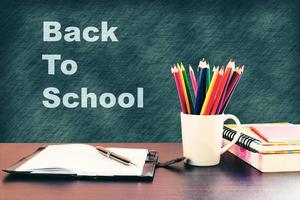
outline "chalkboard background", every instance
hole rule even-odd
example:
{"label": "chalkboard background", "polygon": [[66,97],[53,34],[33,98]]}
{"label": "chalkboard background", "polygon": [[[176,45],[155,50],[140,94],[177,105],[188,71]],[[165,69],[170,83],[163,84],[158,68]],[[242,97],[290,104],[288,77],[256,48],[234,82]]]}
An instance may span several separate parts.
{"label": "chalkboard background", "polygon": [[[235,58],[237,62],[246,66],[245,72],[225,113],[237,114],[242,123],[287,121],[300,124],[300,101],[299,18],[299,1],[252,1],[246,0],[184,1],[180,0],[164,1],[128,1],[124,0],[114,1],[65,0],[61,1],[11,1],[1,1],[0,8],[0,123],[0,142],[177,142],[181,141],[179,112],[180,108],[175,87],[170,71],[169,64],[181,61],[186,64],[191,64],[195,67],[202,55],[212,64],[219,65],[226,64],[230,58]],[[44,88],[53,86],[59,89],[61,93],[72,92],[79,93],[81,87],[88,87],[90,92],[100,93],[109,92],[119,95],[124,92],[136,93],[136,87],[144,87],[144,109],[139,109],[135,107],[127,109],[116,106],[110,109],[98,108],[81,108],[69,109],[62,107],[50,110],[42,105]],[[88,26],[101,27],[101,21],[108,21],[109,26],[117,26],[116,35],[120,42],[100,42],[90,43],[86,42],[68,43],[64,41],[49,43],[43,42],[43,21],[59,21],[64,29],[67,26],[77,26],[82,29]],[[57,70],[55,77],[47,75],[47,62],[41,59],[41,54],[61,54],[63,59],[74,59],[78,65],[78,72],[72,76],[65,76]]]}

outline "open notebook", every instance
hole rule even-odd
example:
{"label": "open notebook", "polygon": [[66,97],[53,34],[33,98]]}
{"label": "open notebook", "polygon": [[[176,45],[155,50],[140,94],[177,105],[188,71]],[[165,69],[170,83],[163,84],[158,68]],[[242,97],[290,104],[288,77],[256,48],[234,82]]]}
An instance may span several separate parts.
{"label": "open notebook", "polygon": [[[106,148],[111,151],[127,158],[131,160],[136,165],[125,165],[107,157],[99,152],[94,146],[83,144],[66,144],[64,145],[51,145],[45,148],[17,167],[12,170],[11,169],[5,170],[10,173],[22,173],[56,175],[63,174],[65,175],[82,176],[142,176],[145,163],[148,156],[148,149],[120,148]],[[152,170],[154,170],[153,166]]]}

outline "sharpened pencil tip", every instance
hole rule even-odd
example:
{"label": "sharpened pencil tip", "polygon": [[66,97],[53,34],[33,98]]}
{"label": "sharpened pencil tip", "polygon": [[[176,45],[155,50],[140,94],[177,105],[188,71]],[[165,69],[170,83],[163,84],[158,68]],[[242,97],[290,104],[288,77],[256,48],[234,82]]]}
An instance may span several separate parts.
{"label": "sharpened pencil tip", "polygon": [[183,69],[184,67],[183,62],[180,63],[180,64]]}
{"label": "sharpened pencil tip", "polygon": [[206,65],[206,69],[207,67],[209,70],[210,66],[208,62]]}
{"label": "sharpened pencil tip", "polygon": [[207,63],[205,59],[203,57],[203,59],[199,61],[198,67],[201,68],[207,68]]}
{"label": "sharpened pencil tip", "polygon": [[226,67],[227,68],[228,67],[229,68],[233,68],[234,70],[235,66],[235,60],[234,59],[230,59]]}
{"label": "sharpened pencil tip", "polygon": [[224,68],[222,67],[223,68],[219,71],[219,75],[223,75],[224,73]]}
{"label": "sharpened pencil tip", "polygon": [[244,69],[244,65],[242,65],[241,68],[241,73],[243,73]]}

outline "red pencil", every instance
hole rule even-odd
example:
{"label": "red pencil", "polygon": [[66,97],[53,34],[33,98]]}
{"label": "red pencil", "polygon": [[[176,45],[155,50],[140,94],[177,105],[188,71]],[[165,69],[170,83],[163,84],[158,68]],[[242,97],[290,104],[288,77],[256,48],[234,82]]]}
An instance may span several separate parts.
{"label": "red pencil", "polygon": [[213,104],[215,100],[216,95],[218,90],[223,77],[224,72],[224,68],[222,66],[222,68],[217,75],[217,77],[213,88],[212,89],[211,95],[209,97],[207,106],[205,110],[204,115],[209,115],[211,111]]}
{"label": "red pencil", "polygon": [[189,73],[193,88],[194,92],[194,95],[196,98],[198,87],[194,72],[190,64],[189,67]]}
{"label": "red pencil", "polygon": [[217,114],[217,108],[218,108],[221,101],[220,102],[223,93],[225,93],[224,89],[226,85],[231,74],[232,69],[232,65],[230,65],[228,64],[226,68],[224,76],[220,84],[220,86],[218,90],[216,98],[214,102],[213,107],[210,114],[212,115],[219,114],[218,112]]}
{"label": "red pencil", "polygon": [[230,81],[228,88],[226,92],[225,98],[224,101],[225,102],[227,101],[237,82],[238,81],[241,74],[241,69],[238,67],[234,73],[231,80]]}
{"label": "red pencil", "polygon": [[221,114],[225,109],[227,106],[230,99],[237,84],[240,79],[244,69],[244,66],[241,67],[243,68],[238,68],[237,66],[237,68],[233,75],[231,79],[227,90],[226,93],[224,100],[222,103],[221,112],[220,110]]}
{"label": "red pencil", "polygon": [[219,104],[217,109],[216,114],[220,114],[221,113],[221,109],[222,105],[224,102],[224,100],[228,86],[233,74],[235,71],[235,61],[231,59],[228,63],[226,67],[227,69],[227,67],[231,67],[232,69],[227,81],[224,88]]}
{"label": "red pencil", "polygon": [[176,67],[172,68],[171,66],[171,71],[175,81],[178,95],[180,103],[181,109],[181,110],[183,113],[187,113],[186,110],[185,102],[183,93],[182,88],[182,84],[179,76],[178,71]]}

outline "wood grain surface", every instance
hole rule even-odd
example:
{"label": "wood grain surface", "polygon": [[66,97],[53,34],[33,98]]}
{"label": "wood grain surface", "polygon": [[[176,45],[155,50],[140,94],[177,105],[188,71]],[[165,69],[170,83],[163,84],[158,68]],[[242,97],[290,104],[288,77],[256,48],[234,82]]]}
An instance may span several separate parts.
{"label": "wood grain surface", "polygon": [[[188,167],[180,163],[169,169],[157,169],[153,182],[139,182],[127,180],[119,181],[72,180],[58,179],[37,179],[20,177],[16,178],[7,176],[4,172],[0,172],[0,200],[46,200],[50,199],[63,200],[84,200],[103,199],[107,200],[134,199],[143,199],[164,200],[168,199],[177,200],[193,199],[197,200],[206,199],[223,199],[264,200],[268,199],[277,200],[285,200],[289,199],[294,200],[300,198],[300,172],[280,173],[261,173],[239,159],[229,153],[225,153],[222,157],[220,165],[212,167]],[[9,144],[2,143],[0,146],[0,169],[6,168],[17,160],[30,153],[40,146],[45,146],[48,144]],[[156,150],[160,153],[160,161],[165,161],[182,155],[181,144],[161,143],[151,143],[128,144],[117,143],[113,144],[106,143],[101,145],[108,147],[127,147],[146,148]]]}

